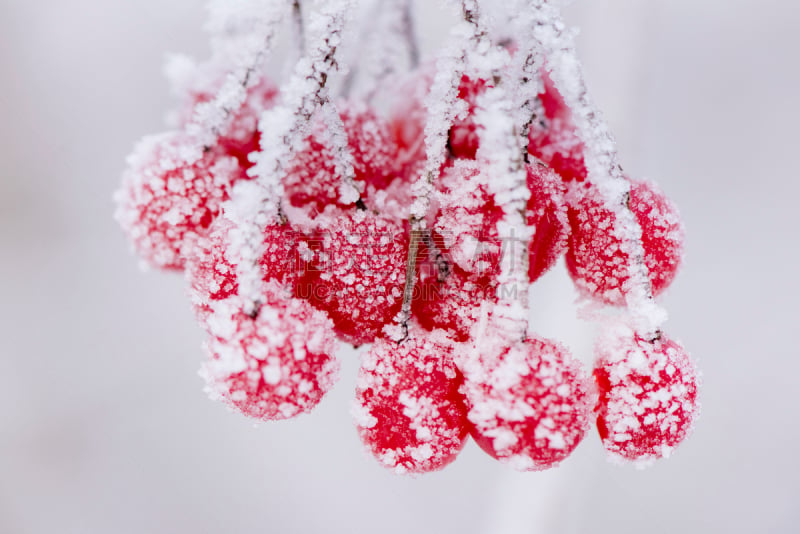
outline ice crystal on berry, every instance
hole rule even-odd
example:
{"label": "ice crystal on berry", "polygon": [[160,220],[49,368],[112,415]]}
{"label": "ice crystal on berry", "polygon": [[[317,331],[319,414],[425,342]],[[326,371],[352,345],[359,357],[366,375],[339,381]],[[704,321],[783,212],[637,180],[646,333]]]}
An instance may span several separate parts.
{"label": "ice crystal on berry", "polygon": [[421,332],[400,345],[392,341],[378,340],[362,359],[353,411],[361,438],[367,447],[383,465],[396,471],[419,473],[440,469],[455,459],[464,444],[468,432],[467,409],[459,389],[462,380],[452,360],[452,343],[440,333],[429,334]]}
{"label": "ice crystal on berry", "polygon": [[[395,167],[397,149],[387,123],[366,107],[350,104],[339,109],[354,162],[355,182],[363,194],[386,188],[398,173]],[[317,120],[304,148],[295,156],[286,172],[284,187],[289,202],[294,206],[303,207],[315,213],[320,213],[329,205],[340,203],[338,187],[342,177],[336,174],[334,148],[324,141],[327,137],[326,125]]]}
{"label": "ice crystal on berry", "polygon": [[171,132],[160,135],[147,137],[142,140],[128,159],[129,168],[124,175],[122,188],[116,194],[117,209],[116,218],[128,235],[134,247],[145,262],[151,266],[168,269],[182,269],[198,238],[206,234],[210,225],[219,213],[222,202],[228,198],[230,188],[236,181],[246,177],[237,160],[214,151],[204,152],[195,147],[190,138],[179,132]]}
{"label": "ice crystal on berry", "polygon": [[328,228],[319,230],[310,237],[308,243],[308,258],[297,286],[297,295],[329,314],[338,334],[355,345],[372,342],[386,324],[392,321],[401,309],[403,287],[405,283],[407,236],[402,226],[363,211],[357,211],[334,218]]}
{"label": "ice crystal on berry", "polygon": [[567,457],[583,438],[589,425],[593,398],[590,382],[579,361],[573,358],[562,345],[545,339],[529,338],[504,349],[494,357],[482,354],[477,357],[468,357],[460,364],[465,376],[464,390],[470,407],[469,418],[473,425],[472,433],[479,445],[490,454],[522,470],[540,470],[552,467]]}
{"label": "ice crystal on berry", "polygon": [[[568,270],[579,289],[583,292],[610,304],[622,305],[629,287],[629,254],[623,250],[622,240],[611,231],[615,215],[599,201],[590,189],[582,189],[579,194],[580,198],[570,211],[571,236],[566,258]],[[642,230],[642,243],[645,261],[653,294],[658,295],[667,288],[673,279],[680,264],[683,246],[683,229],[675,206],[650,182],[633,181],[631,185],[629,205]]]}
{"label": "ice crystal on berry", "polygon": [[[234,227],[234,223],[222,215],[215,220],[207,238],[200,240],[188,262],[186,271],[192,302],[199,319],[203,321],[214,302],[226,299],[238,294],[238,284],[235,265],[228,256],[228,232]],[[287,224],[276,223],[267,226],[263,233],[263,253],[260,263],[263,282],[274,281],[286,288],[290,293],[296,282],[299,268],[298,243],[304,238]]]}
{"label": "ice crystal on berry", "polygon": [[697,395],[699,383],[698,371],[683,347],[665,336],[652,340],[643,339],[637,335],[624,331],[613,336],[598,345],[598,360],[593,373],[600,394],[597,417],[597,428],[607,450],[611,453],[630,460],[650,460],[669,456],[672,450],[687,436],[698,413]]}
{"label": "ice crystal on berry", "polygon": [[201,370],[211,396],[222,401],[249,417],[264,420],[286,419],[312,409],[332,387],[338,377],[338,364],[334,356],[336,342],[329,319],[302,300],[288,298],[279,286],[273,284],[266,287],[263,294],[264,302],[254,317],[243,311],[241,299],[234,297],[215,303],[207,321],[210,337],[207,346],[210,358]]}
{"label": "ice crystal on berry", "polygon": [[467,341],[472,324],[476,321],[480,302],[496,300],[498,268],[502,245],[498,232],[497,224],[503,212],[487,191],[486,178],[476,162],[461,160],[445,170],[440,178],[441,198],[431,237],[422,247],[418,257],[419,289],[412,305],[412,309],[420,324],[428,329],[440,328],[447,330],[459,341]]}

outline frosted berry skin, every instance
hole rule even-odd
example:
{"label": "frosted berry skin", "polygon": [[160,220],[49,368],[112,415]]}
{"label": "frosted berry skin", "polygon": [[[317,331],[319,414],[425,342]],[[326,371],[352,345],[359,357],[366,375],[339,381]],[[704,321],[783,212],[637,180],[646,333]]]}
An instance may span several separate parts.
{"label": "frosted berry skin", "polygon": [[[412,304],[412,313],[424,329],[431,330],[438,328],[445,330],[451,335],[454,341],[465,342],[469,340],[471,328],[479,318],[480,310],[480,303],[486,301],[493,302],[497,300],[497,282],[495,278],[483,277],[476,277],[456,266],[451,267],[450,271],[443,280],[438,280],[435,268],[425,266],[419,270],[419,282],[415,288]],[[430,254],[426,247],[422,245],[418,259]]]}
{"label": "frosted berry skin", "polygon": [[485,301],[495,302],[497,298],[497,283],[502,245],[497,229],[498,221],[503,217],[503,212],[481,182],[480,170],[476,162],[460,160],[445,170],[439,184],[442,194],[430,241],[422,244],[417,259],[418,280],[412,303],[412,312],[422,326],[429,330],[440,328],[450,332],[454,340],[462,342],[469,339],[470,329],[476,320],[480,304]]}
{"label": "frosted berry skin", "polygon": [[423,334],[411,337],[399,345],[392,340],[378,339],[362,359],[353,411],[359,434],[364,444],[382,465],[399,473],[423,473],[440,469],[452,462],[463,447],[468,433],[467,409],[459,389],[461,378],[452,360],[451,344],[438,335]]}
{"label": "frosted berry skin", "polygon": [[[339,107],[339,111],[354,160],[355,180],[357,186],[362,189],[363,196],[367,196],[371,190],[384,189],[398,174],[396,161],[398,149],[388,124],[377,116],[375,112],[364,105],[346,104]],[[304,208],[313,215],[321,212],[329,205],[338,205],[340,201],[339,193],[342,176],[336,173],[335,162],[339,156],[334,152],[326,138],[329,134],[320,118],[314,118],[312,131],[306,140],[306,146],[295,156],[287,169],[283,183],[287,199],[293,206]]]}
{"label": "frosted berry skin", "polygon": [[[257,84],[248,89],[245,100],[240,108],[230,119],[224,131],[220,133],[216,148],[225,154],[236,158],[242,168],[248,169],[254,164],[249,159],[249,154],[259,150],[260,136],[258,123],[263,112],[275,105],[279,90],[271,80],[261,79]],[[209,106],[224,79],[224,75],[220,74],[210,83],[206,80],[194,87],[186,88],[182,98],[183,102],[180,108],[170,120],[180,128],[187,128],[196,111],[205,112],[204,106]]]}
{"label": "frosted berry skin", "polygon": [[330,225],[310,236],[299,254],[306,259],[296,287],[296,296],[307,300],[318,309],[325,311],[333,321],[337,334],[344,340],[356,346],[373,341],[385,325],[391,322],[400,311],[405,277],[408,237],[406,229],[361,209],[336,217]]}
{"label": "frosted berry skin", "polygon": [[428,112],[425,102],[428,95],[436,73],[435,62],[426,62],[412,72],[393,87],[388,87],[390,102],[388,117],[389,126],[398,148],[397,162],[402,178],[408,182],[415,182],[424,170],[427,161],[425,143],[425,128],[428,116]]}
{"label": "frosted berry skin", "polygon": [[[186,273],[192,305],[200,322],[204,323],[213,303],[233,296],[238,293],[238,284],[235,265],[228,257],[228,234],[235,224],[224,216],[220,216],[214,222],[207,238],[201,239],[187,263]],[[275,281],[290,295],[296,281],[298,272],[298,244],[304,238],[288,224],[275,223],[266,227],[263,233],[263,241],[264,253],[259,264],[263,281]]]}
{"label": "frosted berry skin", "polygon": [[[544,90],[539,96],[544,114],[530,125],[528,153],[552,168],[565,182],[574,181],[583,182],[587,174],[583,154],[584,147],[578,136],[570,111],[547,74],[542,72]],[[467,115],[455,121],[449,133],[448,146],[452,157],[475,160],[479,144],[479,133],[474,118],[478,96],[488,88],[489,84],[484,80],[474,80],[464,76],[459,86],[459,98],[467,104]]]}
{"label": "frosted berry skin", "polygon": [[469,418],[472,424],[471,435],[487,453],[519,470],[536,471],[556,466],[570,454],[583,438],[590,423],[594,396],[591,382],[579,361],[573,358],[565,347],[549,340],[530,337],[504,349],[495,357],[481,356],[458,361],[466,380],[462,389],[466,396],[470,407]]}
{"label": "frosted berry skin", "polygon": [[455,120],[449,133],[448,145],[453,158],[475,159],[479,143],[478,127],[474,119],[478,96],[485,91],[488,85],[485,80],[474,80],[464,75],[460,83],[458,97],[467,104],[467,115],[463,118]]}
{"label": "frosted berry skin", "polygon": [[562,97],[547,74],[543,71],[544,90],[539,96],[545,115],[532,123],[530,127],[528,153],[550,166],[565,182],[582,182],[586,179],[587,173],[583,155],[584,147],[578,135],[572,117],[572,112],[565,104]]}
{"label": "frosted berry skin", "polygon": [[564,186],[558,175],[541,163],[535,162],[527,165],[527,184],[531,195],[528,202],[526,216],[528,225],[535,230],[529,245],[529,257],[528,268],[529,282],[533,283],[552,267],[567,248],[570,228]]}
{"label": "frosted berry skin", "polygon": [[[613,233],[614,213],[606,208],[600,195],[592,188],[586,188],[569,211],[571,235],[566,256],[566,264],[570,275],[581,293],[611,305],[624,305],[629,277],[629,255],[624,249],[622,240]],[[645,264],[648,270],[653,294],[658,295],[668,287],[674,278],[680,265],[683,251],[684,231],[676,206],[651,182],[631,181],[629,206],[641,227]]]}
{"label": "frosted berry skin", "polygon": [[128,168],[124,173],[122,186],[115,194],[116,210],[115,217],[129,238],[140,257],[151,267],[178,270],[183,269],[187,258],[199,237],[206,235],[213,220],[218,216],[222,202],[227,200],[232,184],[247,177],[235,158],[225,156],[214,150],[204,151],[179,131],[145,137],[136,147],[127,160]]}
{"label": "frosted berry skin", "polygon": [[202,367],[200,373],[207,383],[207,391],[212,399],[221,401],[246,416],[261,420],[287,419],[313,409],[331,388],[337,379],[339,366],[334,357],[336,342],[331,323],[323,313],[313,309],[308,302],[285,297],[277,285],[269,285],[264,291],[263,304],[254,317],[242,312],[241,299],[234,297],[215,303],[213,313],[208,317],[209,340],[206,347],[210,358]]}
{"label": "frosted berry skin", "polygon": [[697,395],[699,383],[698,372],[692,360],[681,345],[663,336],[653,342],[631,334],[617,337],[598,346],[598,359],[593,372],[599,393],[597,412],[597,427],[604,446],[613,455],[630,460],[652,460],[665,457],[689,434],[699,409]]}

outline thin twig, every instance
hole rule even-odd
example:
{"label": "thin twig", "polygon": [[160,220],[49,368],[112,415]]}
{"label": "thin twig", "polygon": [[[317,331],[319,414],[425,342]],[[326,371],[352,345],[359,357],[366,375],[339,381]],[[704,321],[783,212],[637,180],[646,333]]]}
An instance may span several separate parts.
{"label": "thin twig", "polygon": [[[192,118],[186,129],[205,149],[214,145],[221,134],[228,126],[234,114],[239,110],[246,100],[247,90],[258,82],[260,68],[271,51],[278,26],[285,16],[286,0],[273,0],[266,12],[260,13],[256,23],[236,41],[240,45],[236,51],[235,66],[228,74],[212,100],[196,104]],[[222,49],[217,51],[211,61],[228,61],[231,51],[225,47],[218,46]],[[230,44],[230,35],[220,41]],[[237,20],[241,25],[247,21]]]}
{"label": "thin twig", "polygon": [[239,293],[244,299],[248,313],[258,307],[260,279],[259,263],[263,246],[261,235],[264,225],[275,219],[280,212],[280,201],[283,197],[283,174],[293,153],[303,144],[314,112],[329,103],[328,86],[329,74],[338,68],[337,54],[345,24],[346,13],[351,4],[345,0],[325,0],[310,16],[309,34],[305,57],[298,61],[291,79],[281,88],[283,104],[265,111],[260,123],[261,137],[261,150],[250,173],[257,178],[239,197],[235,197],[230,212],[237,225],[230,234],[231,247],[238,252]]}
{"label": "thin twig", "polygon": [[437,62],[436,74],[426,101],[428,115],[425,127],[426,165],[421,175],[412,187],[414,198],[410,212],[410,237],[402,308],[397,320],[404,333],[399,343],[406,339],[408,332],[408,322],[411,317],[411,306],[417,275],[416,262],[421,238],[426,234],[426,217],[430,209],[431,199],[442,166],[445,162],[447,151],[448,135],[459,109],[458,87],[464,74],[467,50],[475,43],[471,27],[468,23],[462,23],[452,30],[452,43],[446,47]]}
{"label": "thin twig", "polygon": [[655,302],[647,266],[645,262],[641,228],[629,205],[630,193],[630,184],[625,178],[618,160],[615,141],[608,125],[591,99],[574,45],[574,32],[567,28],[557,7],[545,0],[529,0],[529,5],[535,17],[533,35],[547,56],[547,66],[554,83],[572,112],[578,134],[584,145],[584,157],[589,183],[595,186],[603,197],[606,207],[614,213],[614,232],[622,241],[623,249],[628,255],[630,276],[633,282],[631,289],[626,292],[627,307],[641,335],[651,338],[656,337],[667,316],[666,311]]}

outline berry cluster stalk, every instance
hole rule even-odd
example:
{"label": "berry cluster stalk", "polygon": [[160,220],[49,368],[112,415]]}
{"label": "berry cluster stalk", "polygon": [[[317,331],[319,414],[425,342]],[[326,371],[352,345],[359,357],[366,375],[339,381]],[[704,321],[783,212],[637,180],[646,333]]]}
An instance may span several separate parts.
{"label": "berry cluster stalk", "polygon": [[[212,100],[198,104],[194,111],[192,119],[186,130],[205,148],[212,146],[228,125],[232,117],[242,106],[246,100],[247,90],[259,81],[261,69],[273,47],[273,43],[279,26],[286,14],[287,0],[267,0],[263,2],[257,2],[257,11],[250,5],[236,9],[225,2],[214,2],[210,7],[212,14],[210,20],[219,22],[209,28],[216,37],[212,41],[213,54],[210,62],[220,64],[229,70],[223,83]],[[215,11],[220,13],[213,17]]]}
{"label": "berry cluster stalk", "polygon": [[[297,62],[292,77],[281,89],[282,104],[265,112],[260,121],[261,149],[250,172],[257,178],[251,187],[241,188],[229,215],[237,225],[230,235],[231,245],[238,255],[239,292],[247,304],[247,313],[255,313],[258,309],[260,277],[258,263],[262,254],[260,237],[264,227],[281,216],[280,200],[283,196],[282,178],[291,155],[300,149],[306,137],[313,113],[323,107],[330,126],[338,132],[344,131],[335,121],[338,116],[330,100],[328,84],[329,75],[338,68],[337,51],[341,41],[350,2],[338,0],[321,0],[318,8],[310,14],[305,56]],[[352,181],[352,158],[347,156],[347,150],[337,150],[341,160],[337,162],[337,170],[344,170],[343,197],[351,203],[358,201],[359,193]],[[335,133],[330,136],[336,147],[347,147],[346,139]]]}
{"label": "berry cluster stalk", "polygon": [[465,103],[458,98],[458,88],[465,70],[466,56],[476,38],[469,21],[465,20],[451,29],[451,42],[445,46],[436,63],[436,73],[426,100],[428,115],[425,126],[426,163],[421,175],[412,187],[414,199],[410,211],[410,236],[402,307],[398,321],[404,333],[399,342],[406,338],[408,333],[408,322],[411,316],[411,305],[416,278],[416,263],[421,241],[425,239],[428,213],[435,184],[446,159],[448,134],[451,127],[458,115],[465,110]]}
{"label": "berry cluster stalk", "polygon": [[[487,164],[483,172],[488,175],[486,181],[489,190],[503,210],[503,216],[498,226],[498,234],[504,238],[499,278],[500,298],[491,313],[490,320],[494,328],[509,341],[526,338],[528,321],[527,298],[528,277],[527,246],[533,230],[526,225],[525,212],[530,193],[526,181],[527,124],[531,122],[531,110],[525,105],[519,114],[514,112],[514,88],[518,90],[517,100],[528,102],[537,95],[523,94],[532,84],[521,87],[507,83],[506,72],[511,58],[506,50],[494,46],[480,20],[479,3],[475,0],[463,0],[462,5],[463,17],[473,28],[475,46],[469,58],[472,65],[478,69],[480,78],[491,80],[493,84],[479,97],[476,115],[480,140],[477,158]],[[537,67],[534,55],[522,65],[529,70]],[[527,76],[523,71],[518,78],[523,79]]]}
{"label": "berry cluster stalk", "polygon": [[554,83],[572,112],[579,136],[585,145],[584,157],[588,173],[588,179],[598,190],[604,200],[606,207],[616,215],[612,230],[621,240],[624,252],[628,254],[631,286],[626,293],[626,303],[637,331],[644,337],[651,339],[658,337],[660,327],[666,319],[666,311],[654,301],[648,269],[645,263],[641,228],[629,205],[630,195],[630,184],[624,177],[618,160],[615,141],[601,113],[591,100],[574,44],[574,32],[566,27],[559,10],[546,0],[529,0],[529,11],[534,15],[533,36],[547,58],[547,66]]}

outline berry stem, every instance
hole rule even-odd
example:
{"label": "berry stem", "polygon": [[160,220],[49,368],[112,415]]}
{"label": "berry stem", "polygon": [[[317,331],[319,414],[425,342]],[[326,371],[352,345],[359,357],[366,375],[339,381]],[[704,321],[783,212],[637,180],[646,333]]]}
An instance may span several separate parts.
{"label": "berry stem", "polygon": [[[234,68],[229,71],[223,83],[211,101],[197,104],[194,110],[192,119],[186,128],[187,133],[196,138],[200,145],[206,150],[215,144],[221,132],[225,130],[233,116],[245,102],[247,90],[258,82],[260,68],[273,48],[273,43],[278,27],[285,15],[286,0],[273,0],[265,12],[259,14],[255,21],[249,20],[251,14],[245,15],[232,8],[230,12],[212,13],[211,20],[220,19],[211,28],[216,37],[212,40],[214,53],[209,62],[224,65],[233,63]],[[238,29],[233,36],[228,35],[230,27]]]}
{"label": "berry stem", "polygon": [[405,340],[408,335],[408,322],[411,316],[411,303],[417,275],[416,264],[420,241],[427,231],[426,217],[430,209],[430,205],[435,183],[446,160],[448,133],[459,112],[466,104],[458,98],[458,89],[465,70],[468,49],[475,38],[470,23],[466,19],[451,30],[451,42],[445,46],[437,61],[436,74],[426,100],[426,107],[428,112],[425,128],[426,164],[420,176],[412,186],[412,190],[414,199],[410,211],[410,236],[402,307],[397,321],[404,333],[398,342]]}
{"label": "berry stem", "polygon": [[[527,308],[527,245],[532,233],[526,222],[525,212],[530,193],[526,184],[524,126],[530,123],[531,114],[524,105],[520,112],[514,113],[515,88],[517,100],[530,101],[535,95],[524,94],[529,85],[509,84],[504,74],[511,59],[507,51],[493,44],[481,22],[478,3],[474,0],[465,0],[462,5],[465,20],[472,25],[475,45],[470,56],[471,63],[479,68],[481,78],[493,81],[477,102],[476,120],[480,139],[477,158],[484,163],[483,171],[487,176],[487,187],[503,210],[503,217],[498,225],[498,234],[504,236],[499,281],[500,297],[491,314],[491,321],[497,329],[511,341],[525,338],[527,334],[528,313]],[[535,55],[532,60],[523,64],[519,79],[531,76],[524,69],[530,70],[536,67]]]}
{"label": "berry stem", "polygon": [[[328,76],[338,68],[337,55],[350,2],[346,0],[322,0],[310,15],[305,55],[296,64],[293,75],[281,88],[282,104],[264,112],[259,127],[261,134],[261,149],[250,172],[256,179],[253,185],[234,197],[230,212],[237,225],[231,232],[231,246],[236,252],[238,259],[239,292],[245,301],[247,314],[258,308],[260,280],[259,261],[263,252],[261,234],[265,225],[277,218],[280,211],[280,199],[284,196],[282,178],[291,156],[302,148],[314,111],[329,105]],[[339,161],[340,168],[346,168],[348,163]],[[326,115],[337,115],[326,108]]]}
{"label": "berry stem", "polygon": [[624,176],[618,160],[615,141],[606,122],[590,97],[581,66],[574,45],[574,30],[567,28],[557,7],[545,0],[530,0],[529,5],[535,19],[533,30],[534,38],[547,57],[547,67],[555,85],[572,111],[578,133],[585,147],[584,155],[589,182],[596,187],[602,196],[606,207],[616,215],[614,222],[614,233],[621,238],[624,250],[628,255],[632,286],[626,293],[626,303],[637,331],[644,337],[651,339],[657,335],[661,325],[666,319],[666,311],[655,303],[647,267],[644,260],[644,249],[642,243],[642,230],[629,205],[630,185]]}

